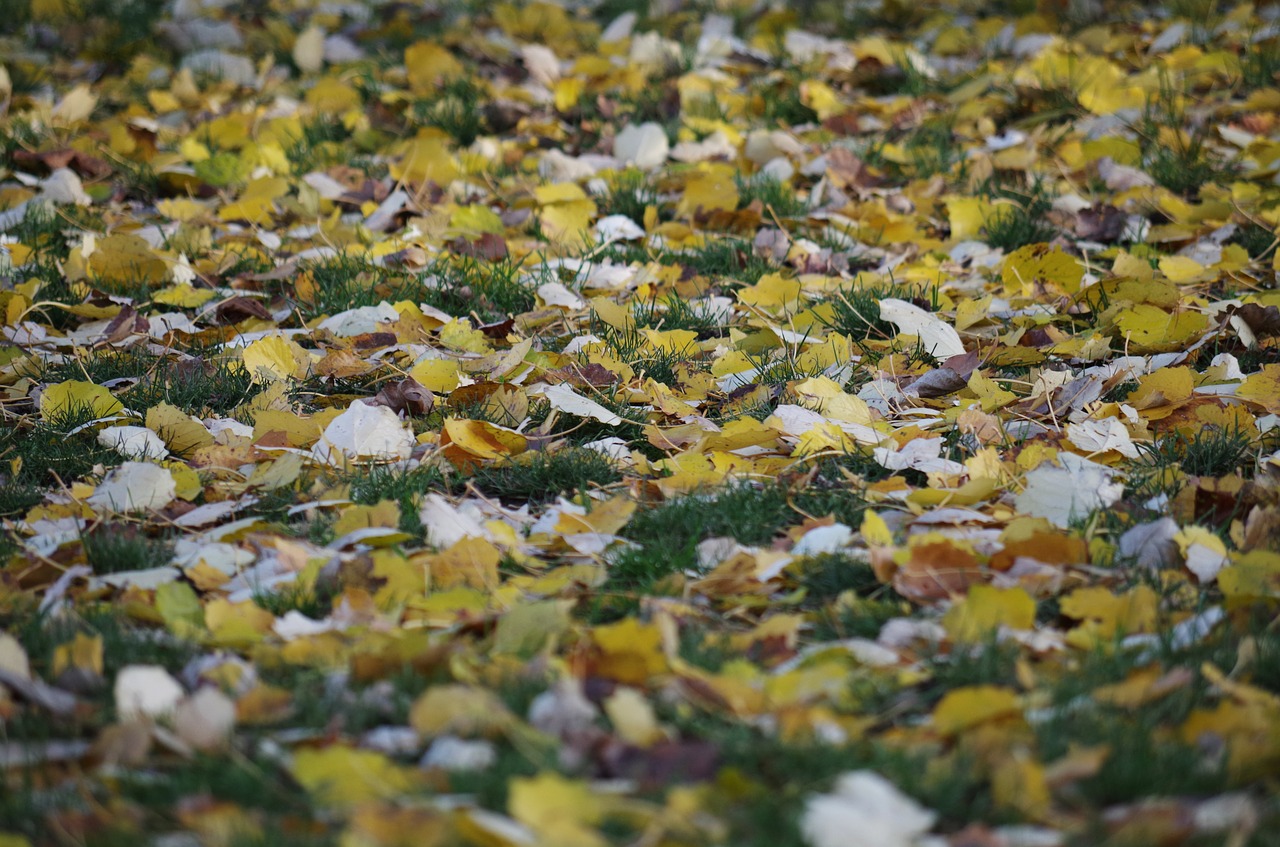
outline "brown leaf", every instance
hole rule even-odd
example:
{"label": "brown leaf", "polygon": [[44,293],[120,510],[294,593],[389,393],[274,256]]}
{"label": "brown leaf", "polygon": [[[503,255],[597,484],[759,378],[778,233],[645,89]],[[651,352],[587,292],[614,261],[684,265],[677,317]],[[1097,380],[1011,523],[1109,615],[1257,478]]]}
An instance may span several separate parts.
{"label": "brown leaf", "polygon": [[1247,303],[1230,311],[1230,315],[1238,317],[1245,322],[1256,337],[1269,337],[1280,336],[1280,307],[1273,305],[1263,307],[1254,303]]}
{"label": "brown leaf", "polygon": [[257,318],[267,320],[271,320],[271,314],[258,299],[244,296],[235,296],[219,304],[215,309],[216,322],[225,325],[234,325],[250,318]]}
{"label": "brown leaf", "polygon": [[372,332],[354,336],[351,340],[356,350],[373,350],[392,346],[397,343],[396,335],[391,332]]}
{"label": "brown leaf", "polygon": [[17,148],[11,155],[14,163],[23,166],[25,170],[40,167],[50,171],[65,167],[69,168],[82,177],[93,178],[101,178],[111,173],[111,167],[102,159],[80,151],[69,149],[36,153]]}
{"label": "brown leaf", "polygon": [[1127,223],[1127,214],[1116,207],[1104,204],[1098,204],[1081,211],[1077,217],[1074,228],[1076,235],[1083,239],[1106,243],[1113,242],[1121,236]]}
{"label": "brown leaf", "polygon": [[844,146],[833,147],[826,153],[827,175],[837,187],[863,189],[876,187],[883,183],[881,179],[867,168],[866,163]]}
{"label": "brown leaf", "polygon": [[500,340],[505,339],[514,327],[515,322],[513,318],[509,318],[492,323],[480,325],[478,329],[487,337]]}
{"label": "brown leaf", "polygon": [[567,383],[576,387],[593,388],[607,387],[616,384],[618,378],[614,373],[598,363],[591,363],[583,365],[570,365],[547,372],[545,376],[548,382],[555,383]]}
{"label": "brown leaf", "polygon": [[966,387],[968,381],[949,367],[943,367],[930,371],[903,388],[903,394],[910,396],[929,398],[943,396]]}
{"label": "brown leaf", "polygon": [[125,305],[117,315],[110,322],[104,332],[104,343],[109,344],[116,344],[135,334],[145,334],[149,329],[149,321],[138,313],[131,305]]}
{"label": "brown leaf", "polygon": [[496,261],[506,258],[508,254],[508,249],[506,241],[502,236],[492,233],[483,233],[479,238],[469,241],[463,238],[455,239],[447,245],[453,252],[459,255],[482,259],[489,261]]}
{"label": "brown leaf", "polygon": [[408,416],[425,416],[431,412],[435,404],[435,394],[412,378],[406,378],[398,382],[387,385],[371,400],[372,404],[385,406],[398,413],[402,413]]}

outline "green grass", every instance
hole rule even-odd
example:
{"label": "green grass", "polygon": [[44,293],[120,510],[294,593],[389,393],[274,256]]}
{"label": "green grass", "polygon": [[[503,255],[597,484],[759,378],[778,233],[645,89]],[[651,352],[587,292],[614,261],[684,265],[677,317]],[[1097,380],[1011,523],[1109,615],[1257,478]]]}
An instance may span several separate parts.
{"label": "green grass", "polygon": [[880,300],[891,298],[912,300],[912,289],[895,285],[885,289],[873,289],[850,285],[838,291],[828,300],[834,311],[834,317],[826,323],[829,329],[855,341],[864,341],[869,339],[890,340],[898,334],[897,326],[880,317]]}
{"label": "green grass", "polygon": [[474,314],[484,322],[495,322],[527,312],[534,308],[536,301],[536,286],[545,280],[529,281],[521,278],[525,271],[522,261],[509,257],[492,262],[464,256],[442,260],[431,267],[430,271],[438,280],[437,285],[427,285],[420,293],[421,300],[456,317]]}
{"label": "green grass", "polygon": [[1241,82],[1247,90],[1274,87],[1277,81],[1276,75],[1280,70],[1280,39],[1272,37],[1256,44],[1247,45],[1242,48],[1240,59]]}
{"label": "green grass", "polygon": [[635,301],[632,306],[632,315],[638,327],[662,330],[690,330],[698,333],[700,339],[723,336],[725,329],[709,304],[696,304],[686,299],[673,295],[666,298],[660,302],[656,296],[647,301]]}
{"label": "green grass", "polygon": [[121,464],[124,460],[120,454],[99,444],[94,429],[90,427],[71,433],[97,417],[90,408],[66,408],[48,420],[22,423],[10,421],[0,425],[0,459],[11,468],[14,461],[21,461],[17,473],[10,471],[0,499],[0,508],[11,510],[7,514],[22,511],[40,501],[45,491],[60,484],[68,484],[87,475],[98,465],[108,468]]}
{"label": "green grass", "polygon": [[860,595],[873,594],[884,588],[875,575],[869,563],[840,554],[823,554],[806,560],[801,567],[801,584],[806,590],[808,600],[833,600],[845,591],[852,591]]}
{"label": "green grass", "polygon": [[292,165],[294,174],[301,175],[345,161],[347,155],[341,144],[348,139],[350,134],[340,121],[330,115],[303,122],[301,135],[292,141],[286,150],[286,155]]}
{"label": "green grass", "polygon": [[254,389],[252,378],[246,368],[238,361],[216,353],[207,358],[198,355],[181,359],[153,356],[138,348],[119,351],[105,351],[70,359],[58,364],[45,363],[40,374],[41,382],[55,383],[71,380],[87,380],[98,384],[117,379],[136,381],[133,385],[122,390],[117,395],[125,407],[141,412],[161,403],[167,403],[197,417],[226,413],[250,398]]}
{"label": "green grass", "polygon": [[737,174],[735,181],[739,190],[739,207],[744,208],[757,200],[764,207],[767,220],[770,215],[784,219],[801,218],[808,213],[808,205],[798,194],[794,187],[766,174],[758,174],[747,179]]}
{"label": "green grass", "polygon": [[478,468],[469,479],[482,492],[502,499],[533,504],[542,504],[553,501],[560,495],[589,490],[618,482],[622,477],[611,460],[598,451],[581,448],[569,448],[552,451],[533,451],[507,461]]}
{"label": "green grass", "polygon": [[468,146],[487,131],[487,122],[479,105],[484,102],[484,91],[473,79],[459,78],[445,82],[432,96],[413,102],[409,117],[410,129],[420,126],[428,126],[440,129],[450,136],[461,146]]}
{"label": "green grass", "polygon": [[252,597],[254,604],[279,618],[291,611],[296,611],[310,618],[319,620],[328,617],[332,611],[334,598],[331,592],[316,586],[306,586],[293,582],[280,587],[254,593]]}
{"label": "green grass", "polygon": [[376,305],[382,301],[393,302],[406,298],[413,299],[421,294],[419,285],[368,263],[363,258],[343,253],[330,259],[313,264],[309,267],[314,283],[314,296],[312,302],[300,304],[301,311],[308,318],[335,314],[346,310]]}
{"label": "green grass", "polygon": [[1265,259],[1275,248],[1277,244],[1277,238],[1275,230],[1251,221],[1240,226],[1236,233],[1229,239],[1229,243],[1236,244],[1244,248],[1251,259],[1258,260]]}
{"label": "green grass", "polygon": [[776,270],[769,262],[755,254],[752,243],[736,238],[721,238],[708,241],[704,246],[695,251],[686,251],[670,256],[673,261],[663,260],[664,264],[678,264],[698,275],[707,276],[718,282],[737,282],[753,286],[763,276]]}
{"label": "green grass", "polygon": [[759,486],[741,482],[714,493],[686,495],[659,506],[640,510],[622,530],[622,535],[640,546],[621,551],[610,563],[609,589],[640,590],[668,576],[696,566],[696,546],[706,538],[726,536],[749,545],[765,545],[784,527],[802,518],[788,506],[785,490],[776,485]]}
{"label": "green grass", "polygon": [[1242,430],[1207,427],[1188,434],[1179,430],[1149,444],[1145,443],[1138,445],[1143,454],[1139,469],[1154,474],[1169,468],[1180,468],[1186,475],[1217,477],[1233,475],[1238,472],[1247,478],[1252,477],[1256,467],[1254,459],[1255,445],[1251,436]]}
{"label": "green grass", "polygon": [[638,224],[643,224],[646,207],[660,205],[660,195],[657,184],[651,176],[635,168],[629,168],[615,174],[610,181],[609,191],[598,203],[600,215],[624,215]]}
{"label": "green grass", "polygon": [[86,557],[95,574],[104,574],[161,567],[171,562],[173,547],[171,540],[163,537],[150,537],[136,526],[119,523],[102,523],[82,534],[81,539]]}
{"label": "green grass", "polygon": [[1042,180],[1036,180],[1026,187],[1009,186],[989,181],[984,191],[990,198],[1008,201],[999,205],[982,223],[986,242],[992,246],[1011,252],[1026,245],[1051,241],[1058,231],[1045,217],[1052,208],[1052,199]]}

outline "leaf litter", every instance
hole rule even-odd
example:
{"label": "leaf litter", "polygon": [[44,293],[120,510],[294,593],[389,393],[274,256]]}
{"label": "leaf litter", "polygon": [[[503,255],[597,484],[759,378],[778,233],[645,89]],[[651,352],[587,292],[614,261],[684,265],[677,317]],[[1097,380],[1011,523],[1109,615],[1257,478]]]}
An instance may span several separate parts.
{"label": "leaf litter", "polygon": [[1271,786],[1280,767],[1280,437],[1277,22],[1272,9],[1190,2],[1104,11],[1090,4],[756,4],[243,4],[22,0],[0,63],[0,514],[4,518],[0,593],[0,844],[438,844],[513,845],[1265,843],[1280,814]]}

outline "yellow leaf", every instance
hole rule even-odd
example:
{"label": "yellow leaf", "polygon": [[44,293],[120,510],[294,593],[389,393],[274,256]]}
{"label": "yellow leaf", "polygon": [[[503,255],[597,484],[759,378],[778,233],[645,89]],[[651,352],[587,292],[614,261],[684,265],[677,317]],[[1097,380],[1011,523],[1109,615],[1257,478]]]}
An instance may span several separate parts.
{"label": "yellow leaf", "polygon": [[384,755],[371,751],[354,749],[340,744],[321,748],[303,748],[294,753],[291,771],[295,780],[323,806],[336,807],[353,807],[375,800],[389,800],[401,797],[421,784],[420,776],[412,770],[398,766]]}
{"label": "yellow leaf", "polygon": [[1205,281],[1217,276],[1211,268],[1207,268],[1188,256],[1166,256],[1159,259],[1159,269],[1170,281],[1176,284],[1184,284]]}
{"label": "yellow leaf", "polygon": [[463,352],[478,353],[484,353],[491,352],[492,348],[487,337],[483,332],[472,327],[469,321],[459,319],[445,324],[439,330],[439,337],[441,344],[450,349]]}
{"label": "yellow leaf", "polygon": [[604,710],[619,737],[628,743],[641,747],[645,747],[665,737],[651,704],[640,692],[633,688],[623,686],[618,688],[603,702]]}
{"label": "yellow leaf", "polygon": [[[1172,407],[1191,398],[1194,388],[1195,373],[1189,367],[1166,367],[1138,378],[1138,386],[1126,399],[1127,403],[1138,411],[1149,412],[1144,417],[1151,418],[1165,417],[1173,411]],[[1166,412],[1161,415],[1151,414],[1150,409],[1165,408]]]}
{"label": "yellow leaf", "polygon": [[522,658],[530,658],[542,651],[548,640],[557,638],[571,627],[569,613],[573,604],[573,600],[549,600],[547,601],[523,603],[516,606],[501,617],[496,628],[492,650],[494,654],[512,654]]}
{"label": "yellow leaf", "polygon": [[662,651],[662,636],[657,626],[643,623],[633,618],[628,618],[615,624],[596,627],[591,634],[592,641],[601,654],[598,671],[600,675],[626,684],[641,685],[648,683],[651,677],[667,668],[667,660]]}
{"label": "yellow leaf", "polygon": [[981,407],[984,412],[990,413],[1011,403],[1017,399],[1015,394],[1002,388],[995,380],[983,374],[979,370],[975,370],[971,375],[967,385],[981,401]]}
{"label": "yellow leaf", "polygon": [[993,799],[998,807],[1013,810],[1034,820],[1041,820],[1050,812],[1051,796],[1046,780],[1044,767],[1023,751],[1002,760],[994,769],[992,780]]}
{"label": "yellow leaf", "polygon": [[104,664],[104,642],[100,635],[91,636],[85,633],[77,633],[73,640],[60,645],[55,650],[52,663],[51,674],[55,678],[65,670],[74,669],[88,672],[93,675],[102,676]]}
{"label": "yellow leaf", "polygon": [[886,523],[874,510],[867,509],[864,513],[860,528],[861,535],[866,543],[871,546],[877,546],[888,547],[893,545],[893,536]]}
{"label": "yellow leaf", "polygon": [[351,85],[335,77],[327,76],[318,79],[312,87],[307,90],[305,98],[307,104],[322,113],[339,114],[361,106],[361,94]]}
{"label": "yellow leaf", "polygon": [[122,233],[107,236],[96,240],[96,246],[89,263],[94,279],[113,285],[133,285],[140,282],[153,286],[164,281],[168,275],[168,266],[151,248],[146,241],[135,235]]}
{"label": "yellow leaf", "polygon": [[645,337],[649,344],[661,352],[669,354],[689,354],[696,344],[697,340],[697,332],[678,329],[661,331],[646,328],[641,330],[641,334]]}
{"label": "yellow leaf", "polygon": [[1236,392],[1236,396],[1252,401],[1260,405],[1269,412],[1280,413],[1280,364],[1265,364],[1260,371],[1249,376],[1241,383]]}
{"label": "yellow leaf", "polygon": [[574,76],[555,81],[553,88],[554,108],[561,113],[566,113],[575,107],[587,87],[584,78]]}
{"label": "yellow leaf", "polygon": [[157,292],[152,298],[152,302],[184,308],[194,308],[202,305],[217,296],[217,292],[211,289],[198,289],[191,285],[183,285],[179,284],[165,288]]}
{"label": "yellow leaf", "polygon": [[981,235],[983,225],[992,213],[992,205],[987,201],[978,197],[950,197],[946,201],[952,239],[959,241],[974,239]]}
{"label": "yellow leaf", "polygon": [[502,556],[493,544],[483,538],[467,537],[457,541],[447,548],[429,559],[430,583],[432,588],[452,588],[462,584],[476,588],[492,589],[498,585],[498,566]]}
{"label": "yellow leaf", "polygon": [[295,342],[281,335],[271,335],[252,342],[242,352],[244,364],[256,382],[270,382],[293,378],[300,378],[306,375],[311,365],[310,355]]}
{"label": "yellow leaf", "polygon": [[738,290],[738,298],[742,303],[773,315],[797,311],[801,307],[803,286],[799,280],[785,278],[780,274],[774,273],[763,276],[755,285],[744,287]]}
{"label": "yellow leaf", "polygon": [[434,93],[442,82],[462,76],[466,70],[448,49],[433,41],[419,41],[405,49],[404,59],[410,87],[416,92],[423,94]]}
{"label": "yellow leaf", "polygon": [[217,642],[230,646],[243,646],[257,642],[270,632],[275,620],[274,616],[251,601],[235,603],[220,598],[209,601],[205,607],[205,624]]}
{"label": "yellow leaf", "polygon": [[1163,352],[1183,349],[1188,342],[1204,332],[1208,325],[1208,317],[1202,313],[1189,311],[1170,313],[1151,305],[1140,304],[1120,311],[1115,318],[1115,324],[1126,349],[1136,353]]}
{"label": "yellow leaf", "polygon": [[471,235],[477,235],[487,233],[501,235],[505,232],[505,227],[500,217],[496,213],[486,206],[477,204],[457,207],[452,213],[450,219],[450,228],[462,234]]}
{"label": "yellow leaf", "polygon": [[1046,244],[1032,244],[1020,248],[1007,256],[1002,267],[1002,280],[1007,288],[1021,291],[1029,296],[1035,294],[1038,285],[1050,284],[1069,294],[1075,294],[1079,289],[1084,273],[1084,268],[1077,259],[1058,248],[1051,248]]}
{"label": "yellow leaf", "polygon": [[106,388],[87,381],[72,380],[47,386],[41,394],[39,406],[42,417],[47,421],[54,417],[63,416],[73,416],[77,417],[81,414],[90,414],[95,420],[119,414],[124,408],[122,403]]}
{"label": "yellow leaf", "polygon": [[401,149],[401,157],[390,165],[390,172],[393,178],[414,184],[434,183],[443,188],[448,187],[461,173],[454,158],[440,138],[432,136],[420,136],[407,142]]}
{"label": "yellow leaf", "polygon": [[433,685],[414,702],[409,712],[409,723],[422,737],[431,738],[445,734],[469,736],[476,735],[492,735],[512,727],[516,722],[516,718],[497,695],[487,689],[463,684]]}
{"label": "yellow leaf", "polygon": [[1220,571],[1218,575],[1218,584],[1223,593],[1229,600],[1243,602],[1280,597],[1280,554],[1266,550],[1252,550],[1241,555],[1229,566]]}
{"label": "yellow leaf", "polygon": [[202,423],[171,404],[161,403],[147,411],[145,425],[159,436],[173,453],[180,456],[185,456],[197,449],[214,443],[213,437]]}
{"label": "yellow leaf", "polygon": [[1014,715],[1021,711],[1016,693],[1010,688],[988,685],[953,688],[938,703],[933,712],[933,726],[943,736],[953,736],[978,725]]}
{"label": "yellow leaf", "polygon": [[524,436],[512,430],[502,428],[488,422],[450,418],[444,422],[444,435],[447,439],[447,443],[463,450],[476,458],[490,460],[517,454],[526,450],[527,442]]}
{"label": "yellow leaf", "polygon": [[80,123],[88,119],[91,115],[98,102],[98,98],[87,84],[81,84],[74,87],[57,102],[51,113],[51,121],[56,126],[68,126]]}
{"label": "yellow leaf", "polygon": [[1099,635],[1110,636],[1120,633],[1129,634],[1152,631],[1157,619],[1158,597],[1150,587],[1140,586],[1124,594],[1115,595],[1103,587],[1079,588],[1061,599],[1060,606],[1062,614],[1090,625]]}
{"label": "yellow leaf", "polygon": [[1017,630],[1030,629],[1034,624],[1036,603],[1023,589],[1017,587],[1005,589],[982,585],[976,585],[969,589],[967,596],[953,605],[943,618],[943,624],[952,639],[957,642],[979,642],[1003,626]]}
{"label": "yellow leaf", "polygon": [[597,212],[597,206],[577,184],[565,182],[539,186],[534,193],[540,207],[540,217],[544,230],[553,239],[570,244],[582,244],[588,236],[591,221]]}
{"label": "yellow leaf", "polygon": [[155,597],[156,610],[172,633],[180,637],[189,638],[205,629],[205,610],[195,590],[185,582],[176,581],[157,587]]}
{"label": "yellow leaf", "polygon": [[509,813],[515,818],[539,834],[540,843],[562,847],[604,847],[608,842],[599,834],[587,827],[600,821],[604,808],[602,799],[593,794],[585,783],[567,779],[553,772],[545,771],[535,777],[510,779]]}
{"label": "yellow leaf", "polygon": [[460,375],[457,362],[451,359],[424,359],[409,370],[408,375],[429,390],[439,394],[448,394],[458,387],[460,380]]}
{"label": "yellow leaf", "polygon": [[731,211],[737,208],[739,200],[739,191],[734,178],[735,170],[733,166],[725,164],[708,164],[704,163],[695,176],[686,183],[684,194],[678,206],[677,213],[682,218],[724,210]]}

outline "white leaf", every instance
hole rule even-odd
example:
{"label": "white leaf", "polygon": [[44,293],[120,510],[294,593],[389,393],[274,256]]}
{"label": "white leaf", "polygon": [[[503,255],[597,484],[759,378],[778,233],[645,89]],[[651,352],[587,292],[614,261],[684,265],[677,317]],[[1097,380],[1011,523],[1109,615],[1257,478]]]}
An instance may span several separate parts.
{"label": "white leaf", "polygon": [[177,735],[193,747],[200,750],[213,750],[224,745],[234,729],[236,717],[236,704],[217,687],[207,686],[201,688],[178,704],[173,717],[174,729]]}
{"label": "white leaf", "polygon": [[898,449],[879,447],[873,448],[873,454],[876,461],[888,470],[914,469],[926,473],[960,474],[966,470],[964,465],[942,457],[943,438],[914,438]]}
{"label": "white leaf", "polygon": [[662,126],[655,122],[648,122],[638,125],[629,125],[616,136],[614,143],[614,156],[623,162],[647,170],[659,167],[666,162],[669,152],[669,144],[666,133]]}
{"label": "white leaf", "polygon": [[604,29],[599,39],[601,43],[612,43],[624,40],[630,36],[638,20],[638,14],[632,10],[618,16]]}
{"label": "white leaf", "polygon": [[114,693],[117,716],[123,722],[158,717],[172,714],[185,693],[181,684],[162,667],[151,665],[130,665],[122,668],[116,679]]}
{"label": "white leaf", "polygon": [[110,426],[99,431],[97,438],[99,444],[115,451],[129,459],[162,459],[168,456],[169,452],[162,439],[152,430],[138,426]]}
{"label": "white leaf", "polygon": [[307,28],[296,38],[292,53],[292,58],[299,69],[305,73],[317,73],[323,67],[325,39],[325,33],[320,27],[313,25]]}
{"label": "white leaf", "polygon": [[427,542],[439,549],[446,548],[467,537],[488,538],[489,534],[481,522],[482,518],[474,508],[468,508],[468,503],[460,507],[455,507],[439,494],[432,493],[425,496],[419,516],[425,530]]}
{"label": "white leaf", "polygon": [[644,230],[628,216],[617,214],[601,218],[594,227],[600,242],[609,243],[620,240],[633,240],[643,238],[646,234]]}
{"label": "white leaf", "polygon": [[1027,473],[1025,490],[1015,498],[1016,508],[1023,514],[1046,518],[1059,527],[1066,528],[1072,520],[1084,518],[1094,511],[1112,504],[1123,496],[1124,484],[1114,482],[1109,468],[1076,455],[1064,452],[1057,455],[1062,467],[1056,467],[1047,462]]}
{"label": "white leaf", "polygon": [[553,86],[561,77],[560,61],[554,52],[546,46],[533,44],[528,44],[520,47],[521,57],[530,76],[539,83],[548,87]]}
{"label": "white leaf", "polygon": [[89,85],[82,84],[75,87],[61,98],[55,105],[51,114],[51,118],[55,125],[65,125],[76,124],[89,118],[97,104],[98,100],[97,95],[93,94]]}
{"label": "white leaf", "polygon": [[841,523],[837,523],[832,525],[815,527],[807,531],[796,543],[790,552],[795,556],[813,556],[838,553],[851,545],[854,536],[851,527]]}
{"label": "white leaf", "polygon": [[446,734],[434,740],[420,761],[419,766],[423,768],[436,768],[451,772],[485,770],[496,761],[496,750],[491,742],[484,740],[468,740]]}
{"label": "white leaf", "polygon": [[110,472],[94,493],[87,500],[88,504],[97,511],[129,512],[130,511],[160,509],[169,504],[176,496],[176,483],[170,471],[158,465],[142,462],[127,462]]}
{"label": "white leaf", "polygon": [[399,460],[408,458],[416,442],[412,432],[389,407],[373,406],[357,401],[330,422],[311,454],[317,462],[339,465],[346,461],[371,460]]}
{"label": "white leaf", "polygon": [[87,205],[92,204],[92,199],[84,190],[79,176],[73,171],[66,167],[56,169],[40,183],[41,192],[43,197],[53,203],[64,204]]}
{"label": "white leaf", "polygon": [[553,409],[578,416],[591,418],[610,426],[615,426],[623,422],[622,418],[602,405],[579,394],[570,386],[564,383],[545,387],[541,393],[548,401]]}
{"label": "white leaf", "polygon": [[382,323],[393,323],[399,320],[400,314],[390,305],[384,301],[375,306],[368,306],[351,309],[335,314],[321,322],[317,328],[327,330],[339,337],[351,337],[377,331]]}
{"label": "white leaf", "polygon": [[1127,429],[1118,418],[1113,417],[1100,420],[1087,420],[1077,424],[1069,424],[1066,429],[1067,439],[1077,448],[1093,453],[1115,451],[1128,458],[1137,459],[1140,454]]}
{"label": "white leaf", "polygon": [[839,778],[832,793],[810,798],[806,803],[801,822],[801,828],[807,842],[814,847],[909,847],[933,826],[937,816],[900,791],[885,778],[871,771],[864,770],[847,773]]}
{"label": "white leaf", "polygon": [[925,350],[937,358],[944,359],[965,353],[964,345],[957,331],[938,317],[911,303],[898,299],[889,299],[880,300],[880,318],[896,325],[900,333],[918,336]]}
{"label": "white leaf", "polygon": [[567,308],[572,310],[583,309],[586,305],[582,298],[560,282],[551,282],[540,285],[537,290],[538,296],[547,306]]}

